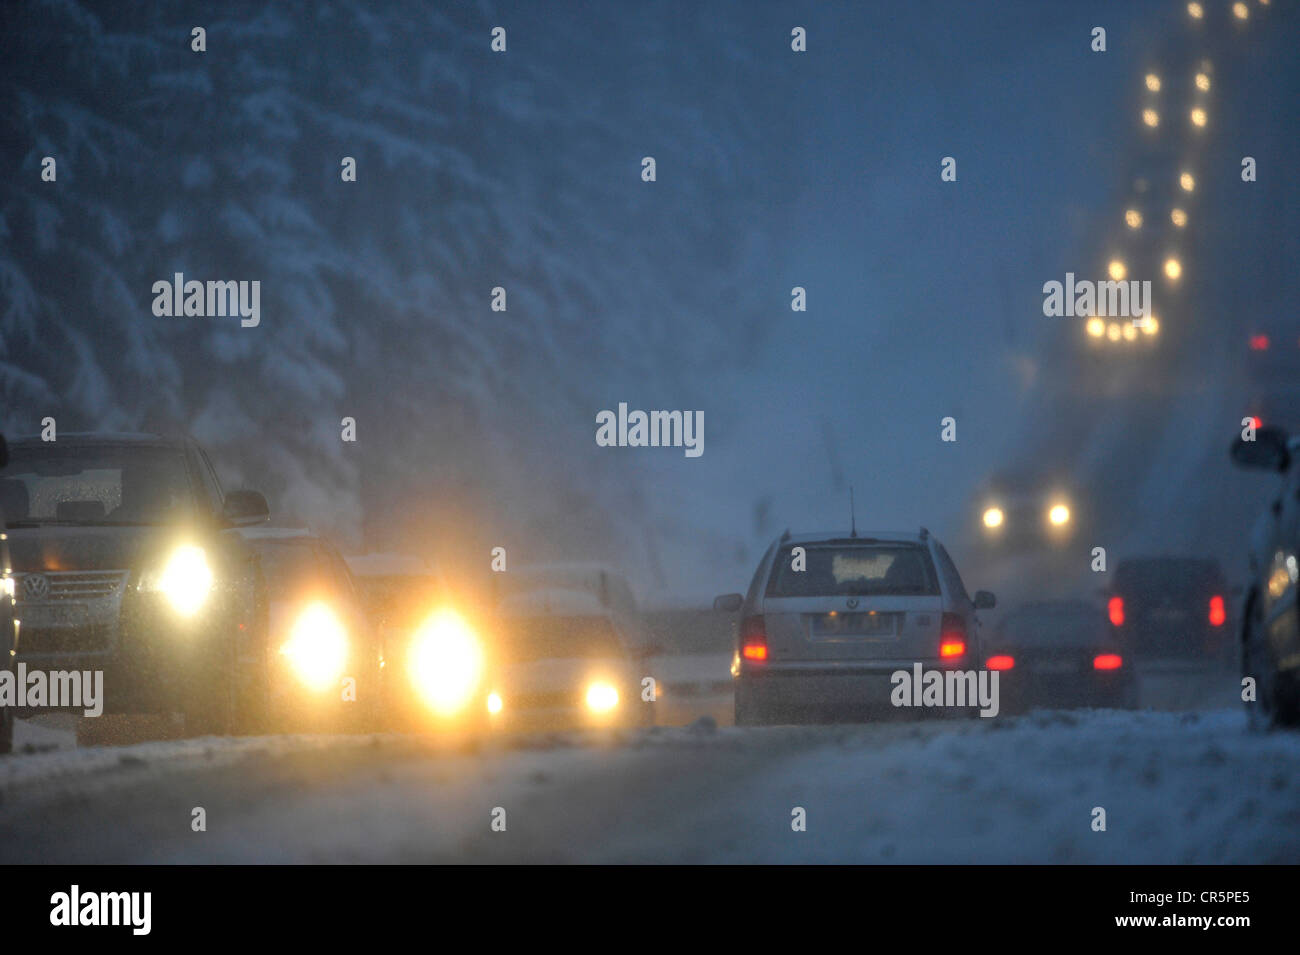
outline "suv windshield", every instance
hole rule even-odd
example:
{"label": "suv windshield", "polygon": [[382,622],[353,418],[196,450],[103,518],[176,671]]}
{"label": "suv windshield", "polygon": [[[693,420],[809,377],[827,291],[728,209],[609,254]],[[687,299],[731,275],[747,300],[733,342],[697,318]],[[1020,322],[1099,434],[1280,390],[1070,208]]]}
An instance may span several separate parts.
{"label": "suv windshield", "polygon": [[[794,597],[876,595],[939,595],[939,590],[935,569],[928,550],[922,546],[905,543],[827,544],[811,543],[785,546],[778,555],[766,591],[767,597]],[[803,547],[806,552],[806,570],[794,570],[792,553],[795,546]]]}
{"label": "suv windshield", "polygon": [[156,524],[193,516],[193,496],[183,453],[178,449],[151,447],[95,446],[15,446],[11,447],[10,462],[0,480],[0,511],[10,525],[26,522],[80,524]]}
{"label": "suv windshield", "polygon": [[1215,593],[1222,593],[1224,585],[1220,568],[1214,560],[1166,558],[1122,562],[1116,570],[1115,590],[1130,599],[1159,598],[1174,600],[1199,599]]}

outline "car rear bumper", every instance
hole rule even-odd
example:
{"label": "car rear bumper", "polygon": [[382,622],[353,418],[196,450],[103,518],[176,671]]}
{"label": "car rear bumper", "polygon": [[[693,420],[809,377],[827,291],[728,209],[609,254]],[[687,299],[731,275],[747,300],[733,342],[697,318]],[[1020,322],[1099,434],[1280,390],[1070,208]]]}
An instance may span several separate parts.
{"label": "car rear bumper", "polygon": [[[831,716],[857,714],[871,715],[900,710],[891,701],[895,672],[903,671],[912,679],[914,660],[873,662],[867,665],[829,665],[818,663],[787,663],[745,668],[736,677],[735,684],[738,706],[752,708],[770,716],[818,714]],[[925,671],[962,668],[944,665],[936,659],[919,661]]]}
{"label": "car rear bumper", "polygon": [[1000,691],[1003,708],[1009,711],[1043,707],[1096,707],[1117,708],[1132,705],[1135,701],[1136,678],[1132,671],[1126,668],[1116,671],[1085,671],[1075,674],[1036,673],[1028,668],[1018,670],[1001,671]]}

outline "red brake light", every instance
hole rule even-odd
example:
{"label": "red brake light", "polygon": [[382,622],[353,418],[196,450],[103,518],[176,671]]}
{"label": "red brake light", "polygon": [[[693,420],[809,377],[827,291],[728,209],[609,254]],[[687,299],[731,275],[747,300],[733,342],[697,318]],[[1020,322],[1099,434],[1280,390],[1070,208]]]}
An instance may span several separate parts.
{"label": "red brake light", "polygon": [[1112,670],[1119,669],[1122,665],[1122,659],[1120,655],[1111,653],[1112,654],[1100,654],[1095,657],[1093,663],[1094,669],[1101,670]]}
{"label": "red brake light", "polygon": [[1211,597],[1209,605],[1209,623],[1214,627],[1222,626],[1226,620],[1226,610],[1224,600],[1221,595],[1215,595]]}
{"label": "red brake light", "polygon": [[768,656],[764,618],[760,614],[746,618],[742,623],[741,630],[741,654],[743,658],[752,662],[765,662]]}
{"label": "red brake light", "polygon": [[1270,337],[1266,334],[1254,334],[1249,337],[1249,348],[1254,351],[1265,351],[1269,349],[1271,344]]}
{"label": "red brake light", "polygon": [[1009,655],[995,655],[988,659],[986,665],[987,669],[1000,671],[1013,669],[1014,665],[1014,658]]}
{"label": "red brake light", "polygon": [[942,615],[939,655],[942,659],[953,659],[966,655],[966,632],[964,620],[960,615],[946,613]]}
{"label": "red brake light", "polygon": [[1111,597],[1108,602],[1108,613],[1110,621],[1112,625],[1118,627],[1123,625],[1125,620],[1124,611],[1124,605],[1122,597],[1117,595]]}

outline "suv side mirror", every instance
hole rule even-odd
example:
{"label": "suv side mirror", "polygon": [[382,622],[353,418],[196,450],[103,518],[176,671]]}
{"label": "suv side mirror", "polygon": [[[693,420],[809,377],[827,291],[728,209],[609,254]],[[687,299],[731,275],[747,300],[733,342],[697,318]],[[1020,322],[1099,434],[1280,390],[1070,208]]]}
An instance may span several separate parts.
{"label": "suv side mirror", "polygon": [[975,593],[973,600],[973,604],[977,610],[992,609],[996,606],[996,596],[990,591],[980,590]]}
{"label": "suv side mirror", "polygon": [[1239,467],[1284,471],[1289,467],[1291,460],[1287,434],[1284,430],[1274,427],[1260,427],[1255,431],[1255,441],[1247,441],[1238,436],[1229,451],[1232,459]]}
{"label": "suv side mirror", "polygon": [[713,609],[720,612],[733,613],[739,611],[743,604],[744,598],[740,593],[732,593],[716,597],[713,602]]}
{"label": "suv side mirror", "polygon": [[261,523],[269,519],[269,507],[265,498],[260,492],[253,490],[238,490],[226,494],[222,510],[222,519],[233,526],[247,526]]}

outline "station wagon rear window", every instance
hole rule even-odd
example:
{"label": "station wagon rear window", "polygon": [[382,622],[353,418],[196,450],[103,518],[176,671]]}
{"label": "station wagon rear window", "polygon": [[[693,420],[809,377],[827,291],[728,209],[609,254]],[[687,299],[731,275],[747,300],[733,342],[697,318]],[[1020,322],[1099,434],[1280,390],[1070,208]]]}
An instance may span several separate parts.
{"label": "station wagon rear window", "polygon": [[[788,544],[778,553],[766,590],[767,597],[801,597],[889,595],[908,596],[940,594],[936,571],[927,548],[908,543],[826,544]],[[803,547],[806,553],[806,569],[794,570],[793,548]]]}

